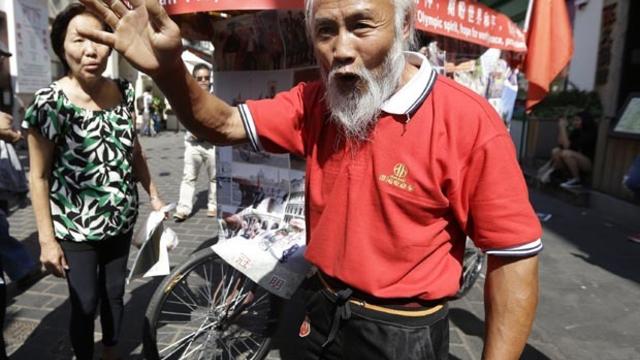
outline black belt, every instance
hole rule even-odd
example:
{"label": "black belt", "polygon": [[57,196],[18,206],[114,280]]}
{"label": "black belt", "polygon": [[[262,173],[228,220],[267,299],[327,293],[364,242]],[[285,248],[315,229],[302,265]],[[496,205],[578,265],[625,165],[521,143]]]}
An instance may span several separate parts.
{"label": "black belt", "polygon": [[393,298],[385,299],[377,298],[355,290],[338,280],[329,276],[322,274],[318,270],[317,277],[322,285],[332,296],[336,306],[329,334],[322,346],[324,348],[335,340],[339,327],[341,321],[348,320],[351,316],[351,305],[355,305],[370,310],[392,315],[416,318],[431,315],[445,308],[445,301],[429,301],[413,298]]}
{"label": "black belt", "polygon": [[[438,310],[430,312],[434,308],[440,308],[446,302],[443,300],[426,300],[413,297],[411,298],[378,298],[354,289],[348,285],[337,279],[329,276],[318,271],[317,275],[321,283],[326,289],[335,294],[343,290],[347,289],[351,290],[350,301],[354,302],[360,305],[365,304],[370,307],[376,307],[375,310],[398,314],[394,311],[402,311],[404,316],[422,316],[427,315]],[[411,315],[407,313],[413,314],[425,312],[425,314]]]}

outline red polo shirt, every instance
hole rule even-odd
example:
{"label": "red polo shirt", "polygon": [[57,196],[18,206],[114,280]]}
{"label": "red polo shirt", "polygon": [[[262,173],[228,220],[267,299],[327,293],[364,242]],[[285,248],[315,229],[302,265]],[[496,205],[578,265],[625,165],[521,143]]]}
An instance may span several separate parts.
{"label": "red polo shirt", "polygon": [[499,116],[484,99],[462,86],[444,77],[437,76],[423,57],[415,53],[406,53],[407,60],[419,66],[419,72],[383,105],[383,111],[368,141],[356,146],[346,143],[335,125],[328,120],[327,109],[323,99],[324,85],[319,82],[301,84],[268,100],[250,101],[239,107],[249,138],[256,149],[279,153],[290,152],[306,157],[306,206],[308,242],[306,258],[324,272],[362,291],[381,298],[418,297],[425,299],[438,299],[455,294],[459,286],[462,256],[467,233],[477,246],[493,254],[520,256],[535,254],[542,249],[540,224],[529,202],[527,190],[511,139]]}

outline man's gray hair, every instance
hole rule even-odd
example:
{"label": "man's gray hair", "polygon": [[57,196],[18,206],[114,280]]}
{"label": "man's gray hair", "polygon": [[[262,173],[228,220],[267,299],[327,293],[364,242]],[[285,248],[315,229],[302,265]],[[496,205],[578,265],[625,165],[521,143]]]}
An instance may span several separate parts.
{"label": "man's gray hair", "polygon": [[[416,9],[415,0],[388,0],[393,2],[395,9],[395,22],[396,36],[401,38],[405,21],[408,21],[409,29],[409,37],[403,45],[403,50],[412,50],[415,46],[415,27]],[[313,29],[313,8],[315,0],[305,0],[305,19],[308,36],[312,39]]]}

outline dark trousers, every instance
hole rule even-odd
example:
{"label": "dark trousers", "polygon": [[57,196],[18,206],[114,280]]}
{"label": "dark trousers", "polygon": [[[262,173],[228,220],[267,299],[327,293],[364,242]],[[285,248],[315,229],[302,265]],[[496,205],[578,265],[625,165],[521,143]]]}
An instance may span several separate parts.
{"label": "dark trousers", "polygon": [[61,242],[69,268],[66,274],[69,290],[71,307],[70,334],[73,350],[78,360],[92,359],[94,347],[94,320],[98,305],[100,303],[100,318],[103,336],[102,343],[106,346],[113,346],[118,342],[124,307],[123,300],[128,256],[131,238],[131,233],[117,236],[86,247],[78,247],[65,241]]}
{"label": "dark trousers", "polygon": [[0,257],[0,360],[8,359],[6,352],[5,345],[5,340],[3,335],[4,325],[4,321],[6,313],[6,285],[3,272],[2,260]]}
{"label": "dark trousers", "polygon": [[[326,289],[308,290],[306,304],[307,320],[310,324],[310,333],[302,326],[300,333],[305,345],[305,360],[323,359],[330,360],[336,359],[353,360],[439,360],[448,358],[449,346],[448,308],[445,304],[441,310],[429,315],[417,317],[409,317],[368,309],[348,301],[344,302],[345,306],[339,307],[334,293]],[[334,340],[325,345],[335,321],[339,321]]]}

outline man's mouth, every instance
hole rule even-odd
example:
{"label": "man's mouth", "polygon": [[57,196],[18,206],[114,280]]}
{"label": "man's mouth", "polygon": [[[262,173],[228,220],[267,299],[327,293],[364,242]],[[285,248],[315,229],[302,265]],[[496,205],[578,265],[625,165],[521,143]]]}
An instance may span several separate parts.
{"label": "man's mouth", "polygon": [[360,80],[360,76],[354,73],[335,73],[334,77],[339,83],[344,84],[355,84],[356,82]]}

